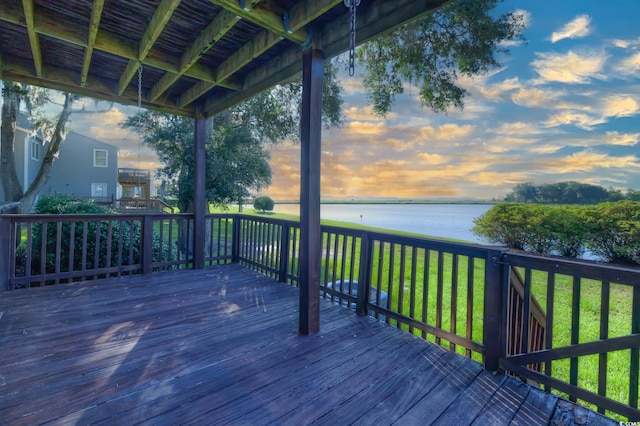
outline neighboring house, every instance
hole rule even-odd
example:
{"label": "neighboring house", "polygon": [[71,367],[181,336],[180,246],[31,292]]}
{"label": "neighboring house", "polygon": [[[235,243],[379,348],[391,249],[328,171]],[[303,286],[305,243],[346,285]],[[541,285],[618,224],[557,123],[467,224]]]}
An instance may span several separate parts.
{"label": "neighboring house", "polygon": [[[118,148],[114,146],[74,132],[70,131],[60,146],[58,157],[54,161],[49,174],[49,178],[40,191],[40,195],[51,194],[63,194],[83,197],[116,199],[118,184]],[[28,119],[24,114],[20,114],[16,124],[15,139],[15,151],[16,167],[19,179],[25,190],[37,174],[48,147],[48,142],[43,142],[41,136],[32,134]],[[4,195],[0,187],[0,200],[4,200]]]}

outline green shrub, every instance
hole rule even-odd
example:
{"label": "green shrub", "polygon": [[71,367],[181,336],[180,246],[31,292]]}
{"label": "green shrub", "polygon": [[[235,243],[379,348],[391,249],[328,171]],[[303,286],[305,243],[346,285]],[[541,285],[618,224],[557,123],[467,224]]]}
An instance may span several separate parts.
{"label": "green shrub", "polygon": [[255,199],[253,204],[255,210],[259,210],[264,212],[269,211],[273,211],[274,207],[274,202],[270,197],[266,196],[260,196]]}
{"label": "green shrub", "polygon": [[592,252],[607,261],[626,264],[635,264],[640,263],[640,202],[628,201],[603,203],[591,208],[587,217],[590,234],[586,244]]}
{"label": "green shrub", "polygon": [[580,257],[587,248],[605,261],[628,264],[640,263],[640,202],[625,201],[602,203],[595,206],[520,204],[505,203],[496,205],[474,221],[475,225],[472,230],[476,234],[485,238],[491,242],[500,244],[510,248],[529,251],[545,255],[551,254],[572,257]]}
{"label": "green shrub", "polygon": [[[54,222],[34,224],[32,231],[31,258],[31,274],[41,275],[44,261],[44,273],[55,273],[57,268],[61,273],[82,270],[86,270],[140,264],[141,234],[141,224],[139,220],[127,219],[126,215],[119,215],[111,209],[74,197],[56,195],[41,197],[36,206],[36,213],[41,214],[91,214],[108,215],[100,220],[92,219],[80,222],[63,222],[59,225]],[[152,261],[176,260],[178,256],[178,247],[165,236],[161,238],[159,232],[153,231]],[[24,276],[26,269],[26,246],[16,251],[16,273]],[[45,259],[41,258],[43,239],[45,239]],[[59,256],[56,256],[58,238],[60,241]]]}

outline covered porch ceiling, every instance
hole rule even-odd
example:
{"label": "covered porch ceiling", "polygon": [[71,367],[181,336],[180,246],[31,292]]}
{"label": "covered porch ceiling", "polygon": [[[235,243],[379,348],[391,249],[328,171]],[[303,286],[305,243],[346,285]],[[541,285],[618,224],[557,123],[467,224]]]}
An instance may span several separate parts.
{"label": "covered porch ceiling", "polygon": [[[186,116],[211,116],[274,85],[291,78],[302,70],[302,54],[304,47],[313,44],[328,59],[349,49],[349,9],[342,0],[13,0],[0,2],[0,78],[126,104],[138,104],[138,65],[142,64],[142,101],[143,107]],[[443,5],[448,0],[362,0],[357,9],[357,42],[361,43]]]}

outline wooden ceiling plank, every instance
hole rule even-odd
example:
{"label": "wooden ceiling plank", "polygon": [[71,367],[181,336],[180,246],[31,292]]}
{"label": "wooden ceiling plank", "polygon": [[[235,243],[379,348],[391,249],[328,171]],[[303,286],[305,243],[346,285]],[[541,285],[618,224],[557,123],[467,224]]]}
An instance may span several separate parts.
{"label": "wooden ceiling plank", "polygon": [[151,101],[155,101],[177,80],[190,68],[218,41],[238,22],[238,16],[225,10],[222,10],[201,33],[194,42],[183,54],[180,60],[180,65],[178,73],[166,73],[153,87],[151,93]]}
{"label": "wooden ceiling plank", "polygon": [[0,80],[3,80],[3,66],[4,68],[3,60],[3,56],[1,52],[0,53]]}
{"label": "wooden ceiling plank", "polygon": [[87,78],[92,56],[95,42],[101,18],[105,0],[94,0],[92,7],[88,36],[87,42],[87,46],[85,50],[81,75],[81,85],[85,85]]}
{"label": "wooden ceiling plank", "polygon": [[37,76],[42,78],[43,69],[42,54],[38,35],[35,29],[34,18],[35,14],[33,0],[22,0],[25,20],[33,58]]}
{"label": "wooden ceiling plank", "polygon": [[284,25],[283,17],[269,11],[262,9],[258,9],[251,7],[247,7],[248,11],[242,8],[238,0],[210,0],[211,2],[232,12],[245,19],[258,25],[283,37],[291,40],[299,44],[303,43],[307,40],[308,34],[305,28],[300,28],[291,32],[286,32]]}

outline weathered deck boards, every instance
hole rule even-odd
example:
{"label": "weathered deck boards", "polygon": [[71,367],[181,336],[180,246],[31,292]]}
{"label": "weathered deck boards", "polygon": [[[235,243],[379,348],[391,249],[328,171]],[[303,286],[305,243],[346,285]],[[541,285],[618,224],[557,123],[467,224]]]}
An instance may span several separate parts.
{"label": "weathered deck boards", "polygon": [[[137,424],[334,424],[480,424],[547,424],[557,414],[558,399],[509,377],[491,375],[478,364],[367,317],[359,317],[349,310],[330,301],[322,301],[321,333],[302,337],[297,332],[297,290],[235,264],[206,270],[173,272],[11,292],[0,296],[0,424]],[[591,412],[590,419],[605,425],[607,420]]]}

